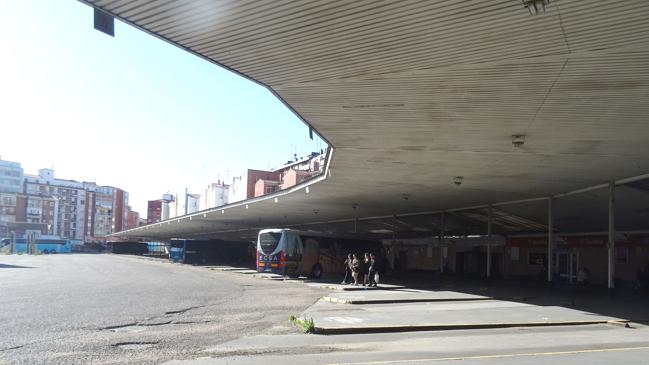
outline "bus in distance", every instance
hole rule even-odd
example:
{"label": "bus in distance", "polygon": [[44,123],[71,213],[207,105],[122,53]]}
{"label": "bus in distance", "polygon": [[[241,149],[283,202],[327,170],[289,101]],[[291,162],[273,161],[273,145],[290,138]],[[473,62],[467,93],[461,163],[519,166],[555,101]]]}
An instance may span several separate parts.
{"label": "bus in distance", "polygon": [[363,252],[373,252],[379,257],[383,257],[382,244],[376,241],[340,237],[324,233],[286,229],[264,229],[259,232],[257,246],[257,272],[270,273],[295,277],[304,275],[319,279],[324,274],[344,274],[344,268],[343,263],[348,253],[355,253],[361,260]]}

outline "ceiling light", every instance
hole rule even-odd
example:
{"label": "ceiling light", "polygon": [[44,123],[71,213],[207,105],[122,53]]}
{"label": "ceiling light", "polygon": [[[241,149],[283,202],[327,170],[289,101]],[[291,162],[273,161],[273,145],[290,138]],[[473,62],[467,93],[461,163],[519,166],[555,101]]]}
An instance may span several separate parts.
{"label": "ceiling light", "polygon": [[523,5],[527,8],[530,13],[530,15],[535,15],[542,14],[546,12],[546,9],[549,5],[550,0],[522,0]]}
{"label": "ceiling light", "polygon": [[521,134],[517,135],[512,135],[512,145],[517,148],[520,148],[525,142],[525,136],[524,134]]}
{"label": "ceiling light", "polygon": [[453,183],[458,186],[461,185],[463,181],[463,177],[461,176],[457,176],[453,178]]}

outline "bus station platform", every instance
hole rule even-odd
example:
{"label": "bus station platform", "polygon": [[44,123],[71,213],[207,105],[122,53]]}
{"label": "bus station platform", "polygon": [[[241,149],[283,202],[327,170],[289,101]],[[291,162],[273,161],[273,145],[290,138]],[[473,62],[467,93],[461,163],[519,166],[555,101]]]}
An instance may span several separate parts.
{"label": "bus station platform", "polygon": [[461,291],[408,289],[380,290],[345,292],[333,292],[323,298],[300,315],[302,319],[313,320],[314,332],[320,334],[340,334],[475,329],[522,327],[569,326],[578,325],[606,324],[624,326],[629,322],[649,323],[649,311],[646,307],[646,301],[627,301],[585,298],[575,301],[574,297],[560,293],[548,294],[539,292],[539,297],[523,297],[512,291],[508,294],[505,290],[498,290],[498,296],[479,295]]}
{"label": "bus station platform", "polygon": [[410,289],[403,287],[399,287],[391,290],[383,290],[383,288],[366,293],[349,292],[332,294],[321,299],[332,303],[345,304],[383,304],[406,303],[433,302],[470,301],[487,300],[493,300],[493,297],[448,291],[431,291],[416,289]]}

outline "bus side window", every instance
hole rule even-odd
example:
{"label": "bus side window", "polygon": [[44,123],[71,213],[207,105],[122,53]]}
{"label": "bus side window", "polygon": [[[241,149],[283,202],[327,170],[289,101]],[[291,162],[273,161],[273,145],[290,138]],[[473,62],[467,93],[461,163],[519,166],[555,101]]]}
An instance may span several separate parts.
{"label": "bus side window", "polygon": [[287,256],[293,256],[302,254],[302,243],[299,236],[297,235],[291,234],[286,238],[288,239],[287,246]]}
{"label": "bus side window", "polygon": [[319,239],[320,245],[320,252],[335,257],[335,239],[326,237],[324,238]]}
{"label": "bus side window", "polygon": [[306,255],[313,255],[318,254],[319,242],[315,239],[311,237],[305,237],[305,243],[304,241],[305,246],[305,250],[304,250]]}

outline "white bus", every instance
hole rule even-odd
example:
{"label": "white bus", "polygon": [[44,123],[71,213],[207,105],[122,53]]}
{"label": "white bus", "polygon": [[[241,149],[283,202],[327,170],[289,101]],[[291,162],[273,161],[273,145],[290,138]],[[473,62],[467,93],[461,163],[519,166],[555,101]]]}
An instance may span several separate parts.
{"label": "white bus", "polygon": [[259,232],[257,244],[257,271],[272,273],[294,277],[303,275],[318,278],[325,274],[344,274],[343,262],[349,253],[356,253],[361,260],[364,252],[373,252],[379,257],[383,257],[382,244],[377,241],[339,237],[324,233],[309,231],[300,231],[288,229],[265,229]]}

